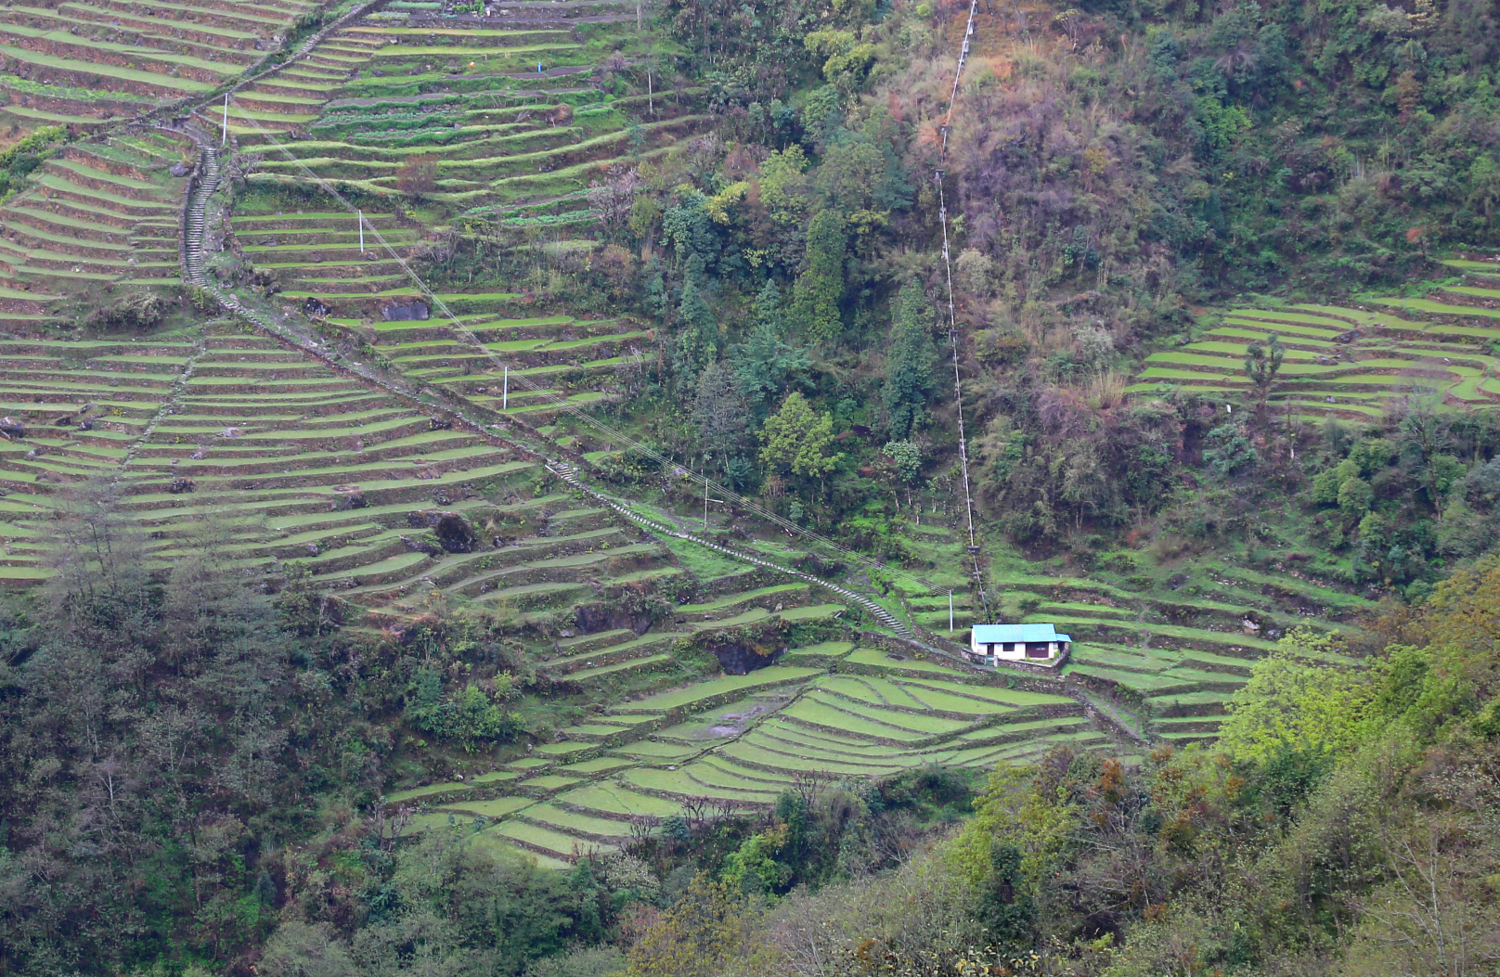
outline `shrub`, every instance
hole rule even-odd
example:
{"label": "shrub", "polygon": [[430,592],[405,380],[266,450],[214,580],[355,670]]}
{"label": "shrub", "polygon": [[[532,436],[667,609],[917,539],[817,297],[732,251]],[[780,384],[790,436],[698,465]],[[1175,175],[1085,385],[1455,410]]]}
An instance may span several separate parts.
{"label": "shrub", "polygon": [[502,673],[493,680],[494,692],[487,692],[472,682],[459,692],[443,698],[441,674],[435,668],[427,667],[419,671],[409,687],[404,714],[413,726],[441,740],[454,741],[470,754],[484,742],[504,742],[513,739],[521,730],[520,718],[515,712],[503,710],[502,704],[518,693],[509,673]]}
{"label": "shrub", "polygon": [[397,190],[417,200],[435,191],[438,177],[438,157],[434,154],[424,154],[410,159],[396,171]]}
{"label": "shrub", "polygon": [[1206,439],[1210,446],[1203,453],[1203,459],[1210,469],[1221,477],[1226,477],[1254,467],[1259,461],[1258,453],[1244,431],[1236,424],[1225,424],[1210,431]]}
{"label": "shrub", "polygon": [[145,289],[133,289],[111,304],[96,309],[83,318],[81,325],[89,329],[129,329],[144,331],[155,327],[165,318],[170,309],[170,303],[161,294]]}

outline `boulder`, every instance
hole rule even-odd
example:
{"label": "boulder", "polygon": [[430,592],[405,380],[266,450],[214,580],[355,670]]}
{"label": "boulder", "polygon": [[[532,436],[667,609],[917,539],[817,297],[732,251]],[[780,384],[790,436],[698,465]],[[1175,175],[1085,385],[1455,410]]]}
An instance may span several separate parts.
{"label": "boulder", "polygon": [[385,321],[424,321],[430,319],[430,310],[424,302],[414,301],[403,304],[395,304],[381,308],[381,315]]}
{"label": "boulder", "polygon": [[463,516],[457,513],[437,510],[422,510],[407,514],[408,524],[414,528],[428,528],[433,530],[442,548],[451,553],[470,553],[480,541],[479,535]]}

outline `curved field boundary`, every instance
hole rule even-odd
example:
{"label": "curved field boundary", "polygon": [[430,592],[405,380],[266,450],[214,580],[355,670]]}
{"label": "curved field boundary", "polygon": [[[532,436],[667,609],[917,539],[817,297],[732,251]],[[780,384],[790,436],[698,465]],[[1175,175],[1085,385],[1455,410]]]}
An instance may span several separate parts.
{"label": "curved field boundary", "polygon": [[[296,336],[263,313],[245,306],[233,293],[217,285],[204,271],[203,243],[208,199],[218,187],[219,157],[203,130],[189,125],[182,130],[198,144],[200,153],[199,178],[191,183],[183,216],[183,274],[186,281],[214,296],[225,309],[263,330],[293,343],[332,367],[331,355],[305,337]],[[634,523],[660,535],[668,535],[712,549],[738,560],[771,569],[827,589],[867,610],[884,626],[909,639],[913,632],[901,621],[870,598],[820,578],[655,523],[585,486],[572,466],[533,448],[525,449],[565,483]],[[487,433],[484,425],[472,422],[453,407],[430,402],[422,393],[401,389],[357,364],[350,369],[366,381],[379,385],[404,398],[416,400],[424,409],[439,408],[480,433]]]}

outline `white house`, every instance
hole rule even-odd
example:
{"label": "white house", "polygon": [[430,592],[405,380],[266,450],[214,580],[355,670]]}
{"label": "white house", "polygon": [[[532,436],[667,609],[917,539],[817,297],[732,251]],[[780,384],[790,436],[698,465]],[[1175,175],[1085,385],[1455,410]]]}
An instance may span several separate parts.
{"label": "white house", "polygon": [[1047,623],[1035,624],[1011,624],[977,625],[972,629],[969,658],[973,663],[993,665],[998,661],[1031,661],[1041,664],[1051,663],[1068,654],[1071,643],[1070,635],[1056,633],[1054,625]]}

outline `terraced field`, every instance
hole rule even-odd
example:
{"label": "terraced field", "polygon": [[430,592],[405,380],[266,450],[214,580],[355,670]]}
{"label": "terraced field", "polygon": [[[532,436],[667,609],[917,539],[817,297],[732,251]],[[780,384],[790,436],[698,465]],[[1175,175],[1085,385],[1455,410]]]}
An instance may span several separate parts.
{"label": "terraced field", "polygon": [[1278,335],[1287,352],[1269,401],[1291,415],[1314,419],[1328,416],[1365,419],[1382,417],[1391,404],[1415,391],[1435,392],[1454,408],[1487,409],[1500,404],[1500,362],[1491,345],[1500,339],[1500,263],[1471,259],[1453,259],[1443,263],[1462,276],[1461,282],[1438,287],[1426,298],[1370,298],[1361,306],[1294,305],[1281,308],[1249,308],[1226,311],[1221,323],[1182,348],[1151,355],[1130,392],[1149,393],[1172,386],[1243,401],[1254,395],[1242,364],[1247,345]]}
{"label": "terraced field", "polygon": [[[392,3],[325,37],[306,57],[235,91],[228,128],[236,148],[262,157],[250,176],[251,186],[305,185],[313,174],[332,185],[401,201],[413,165],[430,166],[421,197],[446,216],[429,218],[426,226],[405,215],[371,215],[398,253],[410,257],[431,234],[458,223],[517,229],[535,225],[584,231],[590,222],[586,189],[609,172],[631,166],[706,128],[702,92],[662,90],[616,96],[611,78],[632,69],[627,51],[640,44],[635,7],[610,0],[565,3],[521,2],[487,16],[444,16],[428,5]],[[278,229],[274,250],[246,252],[246,257],[281,276],[288,298],[317,298],[337,317],[379,316],[420,297],[385,250],[370,240],[361,254],[349,216],[305,213]],[[514,294],[478,294],[453,297],[466,311],[495,313]],[[552,247],[593,247],[584,233],[569,239],[565,230]],[[236,216],[268,230],[272,215],[241,211]]]}
{"label": "terraced field", "polygon": [[114,0],[33,1],[8,4],[0,29],[0,121],[29,128],[41,125],[95,127],[138,116],[161,104],[203,95],[256,65],[297,22],[320,7],[318,0],[258,0],[253,5],[221,0],[183,0],[138,4]]}
{"label": "terraced field", "polygon": [[[630,319],[577,319],[565,315],[523,319],[478,314],[462,317],[464,335],[444,321],[378,323],[374,347],[408,376],[502,414],[524,415],[535,424],[557,414],[560,402],[582,407],[612,397],[619,374],[640,369],[640,360],[652,350],[652,334]],[[568,447],[586,447],[570,440]]]}
{"label": "terraced field", "polygon": [[[770,668],[689,685],[653,686],[650,670],[669,676],[674,645],[705,629],[719,630],[773,619],[831,618],[837,611],[798,583],[753,587],[726,576],[694,604],[677,606],[673,625],[638,638],[630,631],[568,638],[542,666],[554,679],[628,681],[635,693],[563,730],[558,739],[467,783],[394,793],[387,802],[416,810],[417,827],[455,830],[476,844],[517,846],[559,866],[582,852],[613,848],[672,814],[764,807],[801,778],[853,779],[878,777],[927,762],[972,769],[1034,756],[1056,744],[1122,746],[1095,717],[1102,710],[1158,743],[1182,745],[1214,737],[1232,693],[1246,683],[1252,665],[1290,629],[1352,630],[1372,606],[1368,600],[1281,567],[1261,571],[1200,559],[1173,569],[1142,567],[1128,588],[1073,575],[1044,576],[1024,561],[996,569],[992,599],[1006,617],[1053,623],[1074,637],[1073,659],[1053,679],[979,672],[936,656],[898,655],[848,639],[796,644]],[[931,596],[903,595],[914,616],[940,634],[946,632],[947,608],[926,608]],[[975,613],[955,602],[956,640],[964,640]]]}
{"label": "terraced field", "polygon": [[0,328],[24,330],[46,323],[66,298],[92,294],[100,305],[117,286],[177,284],[179,271],[178,224],[185,181],[170,172],[190,150],[190,144],[165,132],[147,130],[138,134],[114,137],[105,142],[75,143],[44,163],[32,186],[0,207]]}
{"label": "terraced field", "polygon": [[766,807],[800,778],[855,779],[884,776],[925,763],[984,769],[1004,759],[1025,759],[1059,744],[1104,745],[1108,739],[1089,724],[1083,704],[1069,696],[1019,690],[973,672],[835,641],[791,649],[780,663],[740,676],[731,675],[626,701],[561,732],[560,740],[461,786],[418,789],[389,796],[387,803],[424,807],[415,820],[420,827],[457,826],[477,844],[512,845],[533,852],[546,864],[562,864],[582,851],[611,849],[664,817],[685,812]]}
{"label": "terraced field", "polygon": [[1316,632],[1351,630],[1374,607],[1370,601],[1298,575],[1193,561],[1183,566],[1170,583],[1159,582],[1129,590],[1081,577],[1046,577],[1016,574],[997,583],[999,601],[1026,611],[1023,621],[1051,622],[1074,639],[1073,654],[1062,672],[1068,681],[1123,698],[1145,722],[1152,738],[1168,743],[1188,743],[1212,737],[1222,722],[1228,697],[1247,682],[1252,664],[1275,648],[1277,640],[1294,627],[1308,628]]}
{"label": "terraced field", "polygon": [[[509,600],[528,608],[587,592],[582,580],[648,571],[671,563],[661,545],[642,542],[603,510],[580,508],[538,464],[483,436],[459,430],[262,336],[222,322],[182,336],[113,343],[10,342],[0,345],[0,409],[26,428],[25,438],[1,443],[12,549],[0,578],[23,582],[43,574],[36,553],[61,489],[94,474],[117,478],[128,491],[128,503],[152,538],[149,554],[163,567],[180,551],[206,513],[222,513],[230,531],[226,544],[244,564],[274,572],[284,561],[299,560],[323,583],[362,603],[379,607],[436,585],[483,600]],[[445,547],[437,523],[449,514],[464,545]]]}

